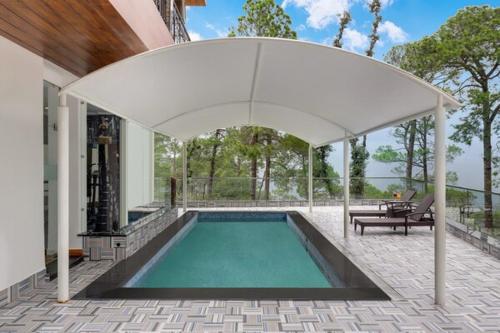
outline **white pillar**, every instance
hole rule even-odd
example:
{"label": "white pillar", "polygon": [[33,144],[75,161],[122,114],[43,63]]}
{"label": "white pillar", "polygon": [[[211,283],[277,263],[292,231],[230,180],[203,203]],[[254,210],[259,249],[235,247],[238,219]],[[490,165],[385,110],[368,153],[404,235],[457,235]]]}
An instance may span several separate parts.
{"label": "white pillar", "polygon": [[344,238],[348,238],[349,216],[349,208],[350,192],[349,188],[350,184],[349,149],[349,143],[348,139],[344,139],[343,146],[343,160],[344,182],[344,187],[343,191],[344,195],[344,225],[343,223]]}
{"label": "white pillar", "polygon": [[67,106],[66,95],[62,94],[59,102],[57,122],[57,139],[58,143],[57,156],[57,180],[58,200],[57,204],[58,218],[58,278],[58,302],[63,303],[69,301],[69,110]]}
{"label": "white pillar", "polygon": [[313,148],[311,144],[309,144],[308,155],[308,194],[309,208],[309,212],[312,212],[313,208]]}
{"label": "white pillar", "polygon": [[119,146],[120,154],[120,226],[122,227],[128,225],[128,158],[127,154],[129,142],[128,141],[128,121],[125,119],[120,119],[120,129],[119,136],[120,142]]}
{"label": "white pillar", "polygon": [[187,192],[188,188],[187,181],[187,143],[183,141],[182,148],[182,154],[183,174],[182,172],[183,178],[183,191],[182,189],[183,197],[183,211],[186,212],[187,210]]}
{"label": "white pillar", "polygon": [[150,193],[149,193],[151,202],[154,202],[156,198],[155,197],[155,133],[154,131],[150,131],[151,140],[150,145],[151,148],[150,153]]}
{"label": "white pillar", "polygon": [[435,114],[435,195],[435,285],[435,303],[441,305],[445,305],[445,282],[446,260],[446,222],[445,218],[446,214],[446,114],[443,105],[443,97],[439,94]]}

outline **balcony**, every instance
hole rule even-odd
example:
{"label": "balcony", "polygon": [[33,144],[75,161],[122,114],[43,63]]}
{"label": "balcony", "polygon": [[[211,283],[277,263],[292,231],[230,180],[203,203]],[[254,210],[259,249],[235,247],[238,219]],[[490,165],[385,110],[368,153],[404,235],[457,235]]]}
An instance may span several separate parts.
{"label": "balcony", "polygon": [[169,30],[171,34],[175,44],[191,41],[189,35],[185,26],[184,19],[175,1],[171,0],[153,0],[161,16]]}

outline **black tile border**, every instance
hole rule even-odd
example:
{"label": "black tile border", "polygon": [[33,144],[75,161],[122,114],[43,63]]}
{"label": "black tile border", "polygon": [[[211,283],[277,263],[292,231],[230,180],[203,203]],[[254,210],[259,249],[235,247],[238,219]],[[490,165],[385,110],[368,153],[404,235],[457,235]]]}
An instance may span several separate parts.
{"label": "black tile border", "polygon": [[[200,300],[205,299],[266,300],[284,299],[289,300],[391,300],[388,295],[374,283],[302,215],[295,211],[287,211],[288,216],[292,219],[297,227],[306,237],[308,242],[312,243],[328,264],[336,271],[340,278],[347,283],[347,287],[333,288],[126,288],[122,287],[173,237],[190,221],[197,216],[198,211],[188,211],[180,217],[133,255],[118,263],[73,297],[73,299],[181,299]],[[267,212],[255,211],[255,213],[276,213],[271,211]],[[250,211],[243,211],[239,213],[253,213]]]}

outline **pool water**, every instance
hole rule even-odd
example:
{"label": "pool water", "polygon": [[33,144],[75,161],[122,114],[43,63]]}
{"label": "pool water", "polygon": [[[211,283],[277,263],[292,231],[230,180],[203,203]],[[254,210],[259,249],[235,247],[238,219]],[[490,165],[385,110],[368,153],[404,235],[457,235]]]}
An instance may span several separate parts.
{"label": "pool water", "polygon": [[332,288],[331,284],[323,274],[292,229],[284,221],[261,221],[243,222],[239,221],[209,222],[195,222],[193,227],[182,239],[178,241],[141,276],[137,278],[131,287],[140,288]]}

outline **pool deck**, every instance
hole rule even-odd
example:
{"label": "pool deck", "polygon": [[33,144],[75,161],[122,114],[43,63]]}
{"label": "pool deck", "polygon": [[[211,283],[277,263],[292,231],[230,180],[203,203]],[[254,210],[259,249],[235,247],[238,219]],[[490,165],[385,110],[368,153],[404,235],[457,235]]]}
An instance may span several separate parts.
{"label": "pool deck", "polygon": [[[56,302],[56,281],[44,282],[31,292],[21,295],[20,299],[0,309],[0,332],[134,332],[211,331],[289,331],[442,332],[500,332],[500,261],[452,235],[447,233],[447,305],[443,307],[433,305],[434,283],[433,276],[433,233],[426,227],[412,228],[406,238],[403,234],[403,229],[395,232],[386,228],[368,228],[363,237],[350,226],[350,238],[346,242],[342,237],[342,209],[338,207],[315,207],[313,214],[308,214],[306,208],[290,208],[304,213],[336,245],[340,248],[372,278],[393,296],[393,301],[240,301],[112,300],[107,301],[75,300],[61,305]],[[72,296],[82,289],[111,266],[110,261],[92,262],[87,261],[70,270],[70,290]],[[269,208],[234,209],[235,210],[273,210]]]}

